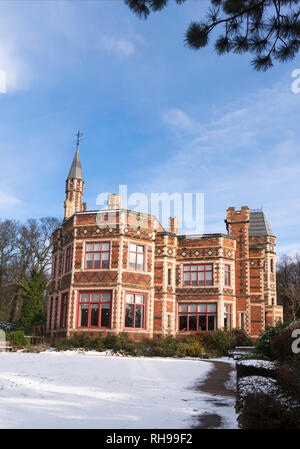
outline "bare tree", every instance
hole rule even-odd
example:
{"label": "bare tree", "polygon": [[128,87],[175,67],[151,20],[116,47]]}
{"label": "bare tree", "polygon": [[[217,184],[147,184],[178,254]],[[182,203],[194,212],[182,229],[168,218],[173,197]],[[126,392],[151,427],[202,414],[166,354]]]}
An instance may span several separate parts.
{"label": "bare tree", "polygon": [[10,278],[9,267],[17,256],[18,250],[18,239],[20,226],[18,222],[14,220],[9,220],[7,219],[3,221],[0,220],[0,290],[4,282],[9,282]]}
{"label": "bare tree", "polygon": [[40,219],[29,219],[23,224],[13,220],[0,220],[0,321],[12,316],[14,320],[19,313],[21,308],[20,300],[21,296],[19,283],[33,270],[43,270],[47,277],[47,272],[49,271],[52,251],[51,236],[54,230],[60,225],[60,221],[56,218],[52,217],[45,217]]}
{"label": "bare tree", "polygon": [[285,318],[289,320],[295,320],[300,317],[300,257],[297,253],[295,257],[283,256],[277,265],[277,289],[278,303],[283,305]]}

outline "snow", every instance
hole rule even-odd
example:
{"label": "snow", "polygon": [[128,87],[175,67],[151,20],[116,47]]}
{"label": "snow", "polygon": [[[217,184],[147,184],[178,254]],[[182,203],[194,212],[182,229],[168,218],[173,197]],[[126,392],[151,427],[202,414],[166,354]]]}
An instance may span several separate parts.
{"label": "snow", "polygon": [[241,378],[238,382],[238,386],[239,394],[242,400],[246,395],[253,393],[263,393],[271,395],[275,395],[278,391],[277,382],[273,379],[268,377],[258,376],[246,376]]}
{"label": "snow", "polygon": [[238,362],[238,365],[251,366],[258,368],[262,368],[268,370],[273,370],[276,368],[276,364],[273,362],[269,361],[252,359],[247,359],[249,360],[242,360]]}
{"label": "snow", "polygon": [[[181,429],[191,428],[199,423],[199,415],[208,413],[221,415],[223,428],[237,428],[234,400],[201,392],[196,386],[205,379],[213,368],[213,364],[207,361],[164,358],[138,358],[109,356],[105,353],[72,351],[57,352],[51,350],[35,354],[31,353],[0,353],[0,428],[102,428],[106,429],[151,428],[176,428]],[[218,407],[216,399],[222,399],[223,405]]]}

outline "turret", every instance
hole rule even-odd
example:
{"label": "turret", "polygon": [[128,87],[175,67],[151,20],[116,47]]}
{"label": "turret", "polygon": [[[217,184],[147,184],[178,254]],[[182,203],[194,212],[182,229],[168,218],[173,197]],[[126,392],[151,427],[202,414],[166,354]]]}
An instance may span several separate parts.
{"label": "turret", "polygon": [[83,133],[77,132],[77,146],[76,151],[66,182],[66,199],[64,203],[64,219],[66,220],[76,212],[80,212],[86,210],[86,203],[82,203],[82,198],[84,190],[84,183],[82,175],[82,171],[79,152],[79,139]]}

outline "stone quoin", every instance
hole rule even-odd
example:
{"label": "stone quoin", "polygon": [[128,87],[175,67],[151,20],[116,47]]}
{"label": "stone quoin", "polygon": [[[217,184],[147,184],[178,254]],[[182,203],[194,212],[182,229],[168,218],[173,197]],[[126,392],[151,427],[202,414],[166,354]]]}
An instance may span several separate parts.
{"label": "stone quoin", "polygon": [[53,339],[83,335],[95,337],[120,334],[135,338],[173,335],[178,337],[197,331],[207,332],[222,328],[242,328],[255,340],[267,326],[272,326],[282,319],[282,307],[276,304],[276,264],[275,257],[276,239],[262,211],[252,211],[244,205],[239,211],[232,207],[228,207],[225,221],[227,233],[195,235],[179,235],[177,218],[169,218],[169,230],[164,229],[154,216],[122,209],[120,195],[108,195],[108,210],[86,211],[86,204],[82,202],[84,187],[78,145],[66,183],[65,215],[63,223],[53,234],[52,275],[47,303],[47,335]]}

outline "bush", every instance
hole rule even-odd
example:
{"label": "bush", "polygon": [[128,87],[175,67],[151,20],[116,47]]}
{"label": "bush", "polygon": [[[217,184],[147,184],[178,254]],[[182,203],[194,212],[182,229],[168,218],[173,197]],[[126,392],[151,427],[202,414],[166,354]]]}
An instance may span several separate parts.
{"label": "bush", "polygon": [[262,355],[271,360],[273,360],[273,356],[272,343],[273,339],[277,334],[281,333],[284,328],[283,326],[279,326],[277,327],[273,327],[269,328],[264,332],[261,335],[258,339],[255,345],[255,352]]}
{"label": "bush", "polygon": [[236,346],[236,340],[233,334],[226,330],[215,330],[217,331],[199,333],[198,336],[199,340],[204,346],[205,350],[214,352],[217,355],[228,355],[228,351],[232,349]]}
{"label": "bush", "polygon": [[224,330],[220,330],[209,332],[202,332],[184,337],[180,340],[176,339],[172,336],[163,337],[159,337],[152,339],[145,338],[141,340],[132,340],[125,335],[114,335],[103,338],[94,338],[83,336],[76,337],[59,341],[57,344],[57,350],[75,349],[80,348],[88,350],[111,350],[115,352],[121,352],[125,355],[153,357],[153,356],[162,357],[203,357],[207,358],[209,353],[212,356],[227,355],[229,350],[234,348],[237,345],[249,345],[249,338],[242,330],[236,329],[232,332]]}
{"label": "bush", "polygon": [[259,393],[251,393],[246,396],[238,420],[240,427],[248,429],[276,429],[299,428],[300,424],[300,407],[292,407],[287,404],[283,405],[282,401],[267,394],[261,392]]}
{"label": "bush", "polygon": [[259,376],[277,378],[277,373],[275,365],[273,362],[262,361],[256,360],[249,360],[239,361],[236,365],[237,377],[239,378],[247,376]]}
{"label": "bush", "polygon": [[273,360],[277,360],[283,362],[292,359],[294,355],[292,351],[292,344],[293,340],[291,335],[293,331],[292,329],[286,329],[279,333],[274,336],[272,340],[270,350],[271,348],[271,356]]}
{"label": "bush", "polygon": [[185,342],[180,342],[178,345],[176,353],[179,357],[202,357],[205,355],[205,351],[202,345],[198,342],[191,343]]}
{"label": "bush", "polygon": [[17,331],[8,332],[6,336],[7,340],[11,342],[14,346],[21,347],[28,347],[29,345],[28,339],[25,337],[24,332],[23,330],[15,330]]}
{"label": "bush", "polygon": [[232,330],[232,334],[235,340],[235,346],[254,346],[254,344],[251,338],[247,335],[243,329],[235,328],[233,329]]}

